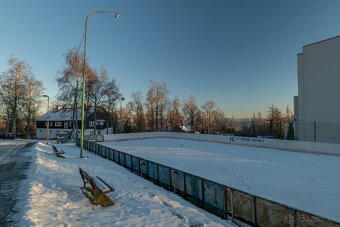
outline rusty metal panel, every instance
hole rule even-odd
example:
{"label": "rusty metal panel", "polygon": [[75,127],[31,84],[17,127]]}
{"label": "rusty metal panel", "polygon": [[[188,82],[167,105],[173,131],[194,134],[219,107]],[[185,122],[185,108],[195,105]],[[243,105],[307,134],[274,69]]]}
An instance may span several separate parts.
{"label": "rusty metal panel", "polygon": [[231,208],[232,200],[232,190],[230,188],[226,188],[225,192],[226,194],[225,193],[226,203],[226,207],[227,213],[231,215],[232,211],[232,206]]}
{"label": "rusty metal panel", "polygon": [[335,223],[336,220],[330,220],[317,216],[301,211],[297,211],[296,216],[296,226],[307,227],[340,227],[340,223]]}
{"label": "rusty metal panel", "polygon": [[153,178],[153,179],[157,180],[158,173],[157,172],[157,164],[153,162],[148,161],[149,166],[148,164],[149,172],[149,177]]}
{"label": "rusty metal panel", "polygon": [[140,159],[141,169],[142,175],[144,176],[148,176],[148,161],[144,160],[145,159]]}
{"label": "rusty metal panel", "polygon": [[117,150],[113,149],[114,153],[114,161],[118,163],[119,161],[119,154]]}
{"label": "rusty metal panel", "polygon": [[224,186],[207,180],[203,180],[204,195],[204,199],[206,203],[223,211],[225,210],[225,199]]}
{"label": "rusty metal panel", "polygon": [[294,211],[285,206],[266,200],[259,198],[256,197],[256,214],[257,224],[260,226],[276,226],[289,227],[289,226],[293,227],[294,225]]}
{"label": "rusty metal panel", "polygon": [[106,148],[105,147],[101,145],[101,157],[104,157],[105,159],[105,154]]}
{"label": "rusty metal panel", "polygon": [[234,215],[242,219],[251,223],[255,223],[255,209],[254,198],[253,196],[236,190],[232,190],[232,210]]}
{"label": "rusty metal panel", "polygon": [[160,165],[158,165],[158,167],[159,181],[167,185],[170,185],[170,169],[168,167]]}
{"label": "rusty metal panel", "polygon": [[171,184],[174,188],[175,186],[176,191],[178,190],[182,192],[184,192],[184,183],[185,185],[184,178],[184,172],[178,170],[172,169],[171,170]]}
{"label": "rusty metal panel", "polygon": [[99,151],[99,156],[103,156],[103,146],[101,145],[99,145],[99,149],[100,153]]}
{"label": "rusty metal panel", "polygon": [[97,153],[100,157],[101,155],[101,148],[102,146],[98,144],[98,149]]}
{"label": "rusty metal panel", "polygon": [[125,154],[125,160],[126,158],[125,163],[128,168],[130,168],[132,167],[131,159],[131,155],[127,154]]}
{"label": "rusty metal panel", "polygon": [[110,147],[109,152],[109,158],[110,160],[114,160],[114,152]]}
{"label": "rusty metal panel", "polygon": [[139,171],[139,158],[132,156],[132,169],[138,171]]}
{"label": "rusty metal panel", "polygon": [[202,178],[197,177],[190,174],[185,173],[185,181],[186,193],[200,200],[202,200]]}
{"label": "rusty metal panel", "polygon": [[125,164],[125,157],[124,153],[123,153],[119,151],[120,160],[119,161],[120,164],[123,165]]}

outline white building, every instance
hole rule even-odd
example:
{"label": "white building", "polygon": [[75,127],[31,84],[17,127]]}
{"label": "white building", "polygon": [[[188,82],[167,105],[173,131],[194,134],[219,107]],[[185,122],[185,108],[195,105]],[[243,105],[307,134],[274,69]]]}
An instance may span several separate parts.
{"label": "white building", "polygon": [[[36,138],[41,139],[45,139],[47,136],[47,115],[49,118],[49,139],[56,139],[58,134],[66,133],[70,134],[74,127],[75,128],[73,124],[73,109],[66,106],[62,107],[58,106],[55,108],[50,110],[48,114],[46,113],[40,117],[36,121],[37,126],[36,133]],[[112,133],[112,129],[111,125],[110,116],[102,107],[98,107],[96,117],[96,135]],[[94,135],[94,107],[88,107],[85,111],[85,125],[84,135]],[[81,132],[81,120],[82,108],[76,108],[75,119],[77,119],[78,127],[78,135],[80,138]]]}
{"label": "white building", "polygon": [[296,118],[296,135],[298,140],[325,142],[340,143],[340,36],[339,36],[304,46],[302,53],[298,54],[297,58],[298,62],[298,97],[294,97],[294,110]]}

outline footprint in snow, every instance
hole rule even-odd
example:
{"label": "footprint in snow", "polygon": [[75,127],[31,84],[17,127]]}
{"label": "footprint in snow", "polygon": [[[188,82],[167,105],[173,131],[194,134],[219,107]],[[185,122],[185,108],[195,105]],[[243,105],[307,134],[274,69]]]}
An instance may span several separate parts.
{"label": "footprint in snow", "polygon": [[165,201],[161,201],[162,204],[168,208],[171,214],[175,216],[179,219],[184,221],[188,223],[190,227],[203,227],[204,225],[205,224],[195,219],[192,219],[188,220],[188,218],[182,215],[175,210],[172,205]]}

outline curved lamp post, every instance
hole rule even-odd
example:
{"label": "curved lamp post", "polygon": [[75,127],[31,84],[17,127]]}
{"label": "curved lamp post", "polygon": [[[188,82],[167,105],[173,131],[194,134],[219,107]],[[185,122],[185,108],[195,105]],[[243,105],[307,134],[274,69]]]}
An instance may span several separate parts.
{"label": "curved lamp post", "polygon": [[94,11],[88,15],[86,19],[85,28],[85,36],[84,53],[84,57],[83,76],[83,85],[82,104],[82,118],[81,137],[81,149],[80,158],[84,157],[83,156],[83,145],[84,127],[84,109],[85,91],[85,79],[86,55],[86,51],[87,33],[87,27],[88,21],[91,15],[97,13],[101,13],[112,12],[116,14],[115,16],[116,20],[119,16],[119,12],[117,11]]}
{"label": "curved lamp post", "polygon": [[48,98],[47,114],[47,143],[48,145],[49,131],[49,96],[47,95],[42,95],[42,97]]}

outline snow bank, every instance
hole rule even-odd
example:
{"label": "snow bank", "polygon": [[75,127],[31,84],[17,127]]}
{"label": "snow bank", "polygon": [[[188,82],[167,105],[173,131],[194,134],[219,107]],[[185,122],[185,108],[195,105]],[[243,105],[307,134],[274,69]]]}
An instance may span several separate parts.
{"label": "snow bank", "polygon": [[[231,222],[225,221],[194,206],[176,195],[161,188],[131,173],[127,170],[108,160],[103,159],[84,150],[84,154],[89,159],[79,159],[79,148],[73,145],[55,145],[65,152],[66,159],[57,158],[53,153],[52,146],[39,142],[32,151],[33,159],[28,178],[22,183],[19,201],[17,207],[20,211],[14,218],[20,220],[20,226],[27,226],[31,225],[38,226],[189,226],[193,225],[216,226],[234,226]],[[80,188],[83,184],[78,170],[80,166],[92,176],[99,176],[115,188],[115,192],[109,194],[115,205],[105,208],[101,208],[90,204],[89,200],[82,194]]]}

